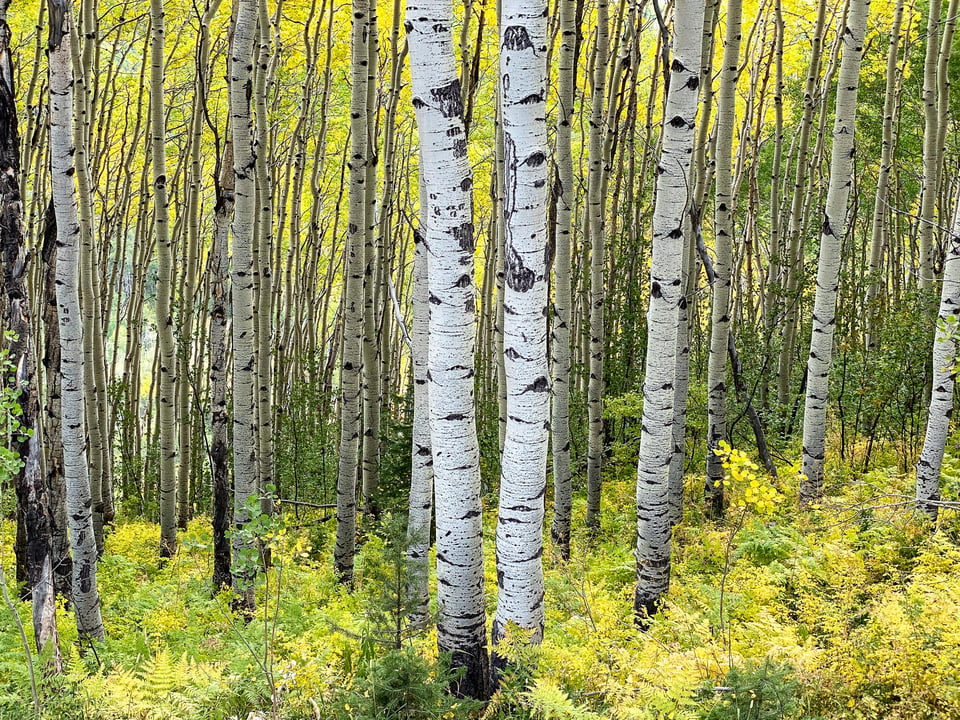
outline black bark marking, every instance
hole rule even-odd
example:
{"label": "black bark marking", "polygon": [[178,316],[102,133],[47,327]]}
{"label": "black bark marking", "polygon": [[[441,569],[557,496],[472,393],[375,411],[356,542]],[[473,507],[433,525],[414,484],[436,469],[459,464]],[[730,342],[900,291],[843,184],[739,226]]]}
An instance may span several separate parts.
{"label": "black bark marking", "polygon": [[503,48],[510,51],[517,51],[534,48],[533,44],[525,27],[519,26],[509,26],[503,30]]}
{"label": "black bark marking", "polygon": [[462,117],[463,108],[460,81],[459,79],[455,79],[444,86],[430,90],[432,98],[438,103],[439,109],[445,118],[458,117]]}
{"label": "black bark marking", "polygon": [[508,245],[507,250],[505,279],[509,288],[516,292],[527,292],[532,289],[536,281],[536,275],[532,270],[524,266],[522,259],[519,254],[512,245]]}

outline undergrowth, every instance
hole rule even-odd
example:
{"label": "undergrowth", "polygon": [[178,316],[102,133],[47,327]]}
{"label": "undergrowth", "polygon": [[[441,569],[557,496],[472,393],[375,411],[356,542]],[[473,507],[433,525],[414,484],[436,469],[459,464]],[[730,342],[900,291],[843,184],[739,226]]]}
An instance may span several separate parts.
{"label": "undergrowth", "polygon": [[[269,718],[296,719],[482,718],[760,720],[779,718],[960,718],[960,535],[950,515],[935,529],[914,514],[908,501],[912,480],[890,469],[828,485],[829,495],[812,511],[796,512],[795,469],[783,468],[779,481],[764,477],[744,454],[728,457],[731,505],[725,521],[708,521],[698,500],[700,479],[690,477],[684,521],[675,531],[673,578],[667,601],[646,632],[638,632],[633,620],[633,474],[629,466],[614,467],[605,486],[602,531],[595,540],[579,529],[573,536],[573,559],[567,563],[545,548],[547,633],[540,648],[500,646],[513,661],[497,695],[483,708],[447,695],[450,677],[435,649],[435,632],[402,633],[395,620],[406,608],[389,587],[403,588],[394,517],[371,531],[360,555],[354,593],[337,586],[331,568],[331,523],[287,527],[270,536],[276,565],[258,579],[257,616],[247,624],[232,612],[229,593],[210,597],[211,539],[207,518],[192,521],[176,557],[162,567],[157,559],[158,528],[145,522],[123,522],[109,535],[99,577],[108,640],[94,647],[79,647],[71,615],[61,607],[58,621],[68,669],[64,676],[42,680],[40,717],[106,720]],[[34,718],[25,661],[11,617],[0,615],[0,719]],[[489,610],[495,606],[492,498],[486,532]],[[0,547],[11,548],[14,528],[4,523]],[[29,630],[29,605],[19,605],[20,616]],[[4,549],[1,560],[9,569],[13,554]],[[960,463],[949,457],[947,474]]]}

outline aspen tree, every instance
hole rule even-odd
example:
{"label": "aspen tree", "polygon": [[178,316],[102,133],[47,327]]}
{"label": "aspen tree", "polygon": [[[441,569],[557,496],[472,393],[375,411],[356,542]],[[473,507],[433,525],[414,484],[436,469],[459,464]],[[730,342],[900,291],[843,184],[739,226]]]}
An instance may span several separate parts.
{"label": "aspen tree", "polygon": [[826,0],[819,0],[811,46],[810,62],[804,86],[802,119],[796,136],[798,145],[792,188],[786,243],[787,251],[785,267],[784,296],[785,307],[782,334],[783,339],[778,364],[777,397],[779,405],[785,410],[790,400],[790,385],[796,340],[801,262],[804,190],[809,176],[810,164],[808,160],[810,137],[816,100],[816,88],[821,68],[821,60],[826,11]]}
{"label": "aspen tree", "polygon": [[586,229],[590,244],[589,337],[588,426],[586,526],[592,530],[599,530],[601,493],[601,468],[603,449],[603,431],[602,406],[604,330],[603,326],[605,242],[603,183],[604,161],[602,145],[606,88],[607,61],[609,52],[608,0],[597,0],[597,23],[589,138],[589,165],[587,187]]}
{"label": "aspen tree", "polygon": [[942,158],[939,153],[938,140],[938,82],[937,73],[942,5],[942,0],[930,0],[926,32],[926,42],[923,71],[923,88],[924,120],[922,162],[923,179],[922,184],[919,217],[919,256],[918,281],[920,289],[930,289],[934,280],[933,259],[935,204],[938,191]]}
{"label": "aspen tree", "polygon": [[216,188],[213,228],[213,242],[208,258],[208,278],[211,299],[209,344],[210,349],[211,440],[209,452],[211,465],[214,553],[213,592],[232,586],[230,541],[228,535],[230,524],[230,483],[227,394],[227,336],[229,297],[229,270],[228,241],[234,203],[233,148],[232,139],[228,136],[225,142]]}
{"label": "aspen tree", "polygon": [[[673,434],[674,450],[669,473],[669,501],[672,527],[682,521],[683,482],[686,448],[686,415],[690,378],[690,343],[696,315],[697,290],[699,273],[697,243],[701,228],[700,214],[705,201],[709,178],[706,157],[714,95],[712,74],[715,39],[719,0],[709,0],[705,5],[700,65],[700,115],[694,147],[691,171],[693,194],[684,222],[688,224],[684,231],[684,254],[682,280],[683,293],[679,303],[677,366],[675,383],[674,420]],[[647,127],[648,137],[652,127]]]}
{"label": "aspen tree", "polygon": [[509,622],[528,632],[533,643],[541,642],[544,622],[542,551],[543,521],[549,417],[549,384],[547,364],[547,283],[546,248],[547,221],[546,90],[546,1],[503,0],[500,21],[500,96],[504,133],[504,194],[503,217],[505,239],[504,350],[507,387],[507,427],[501,462],[499,509],[496,536],[497,570],[499,597],[491,634],[494,646],[504,637]]}
{"label": "aspen tree", "polygon": [[272,324],[273,270],[271,264],[274,241],[273,218],[274,213],[273,190],[273,178],[268,160],[270,153],[270,134],[268,130],[267,97],[272,82],[270,69],[272,58],[267,0],[258,0],[258,29],[253,86],[253,100],[255,108],[254,138],[255,154],[255,183],[258,202],[255,218],[255,300],[257,307],[255,316],[256,362],[255,399],[256,404],[257,490],[261,497],[261,510],[272,514],[273,504],[269,490],[275,484],[273,436],[273,391]]}
{"label": "aspen tree", "polygon": [[647,318],[648,333],[641,436],[637,477],[637,579],[634,607],[638,623],[645,625],[648,617],[654,614],[669,585],[671,517],[669,498],[669,474],[675,447],[673,437],[677,344],[684,244],[684,219],[689,203],[690,173],[697,105],[705,6],[703,0],[677,0],[673,21],[673,51],[670,66],[670,84],[664,109],[662,148],[656,176],[656,198],[653,213],[653,246],[650,275],[651,290]]}
{"label": "aspen tree", "polygon": [[429,314],[428,385],[436,510],[438,607],[438,650],[451,653],[453,667],[465,669],[457,689],[463,695],[482,698],[487,696],[488,666],[486,643],[479,462],[474,403],[474,229],[472,215],[472,178],[468,159],[461,92],[453,46],[453,9],[451,0],[411,0],[407,6],[406,18],[413,100],[419,134],[422,181],[428,204],[422,211],[425,248],[428,254]]}
{"label": "aspen tree", "polygon": [[234,557],[246,556],[245,571],[234,575],[235,587],[241,596],[243,609],[248,612],[254,609],[253,577],[248,556],[254,551],[251,540],[239,532],[249,520],[249,503],[257,494],[257,455],[255,317],[253,244],[256,209],[255,151],[249,89],[252,85],[254,46],[257,23],[257,0],[236,0],[236,18],[230,51],[229,84],[229,99],[234,158],[235,193],[232,232],[233,241],[232,296],[233,398],[233,462],[234,474],[233,543]]}
{"label": "aspen tree", "polygon": [[[412,438],[412,463],[409,499],[407,564],[408,570],[408,597],[416,603],[409,622],[415,627],[423,627],[428,620],[429,587],[429,555],[434,486],[429,407],[429,393],[427,371],[429,348],[429,299],[428,254],[423,233],[418,229],[414,236],[414,265],[413,269],[411,353],[414,395]],[[422,202],[421,213],[428,207],[425,195],[421,192]]]}
{"label": "aspen tree", "polygon": [[96,49],[100,43],[93,2],[81,2],[80,7],[80,26],[71,28],[73,38],[71,53],[76,89],[74,93],[74,137],[78,216],[80,229],[80,291],[84,345],[84,396],[87,419],[86,425],[91,481],[94,529],[99,554],[103,553],[103,523],[112,516],[111,477],[112,460],[107,436],[106,385],[104,358],[104,332],[95,235],[97,231],[94,206],[95,174],[91,164],[99,159],[93,150],[91,125],[94,112],[95,85],[98,74]]}
{"label": "aspen tree", "polygon": [[553,456],[554,508],[551,536],[563,558],[569,559],[572,498],[570,454],[570,411],[569,406],[571,359],[570,334],[571,312],[571,248],[572,224],[576,194],[571,143],[571,124],[574,118],[576,45],[579,33],[576,14],[576,0],[560,0],[559,7],[561,40],[559,53],[558,102],[556,136],[557,194],[554,272],[554,297],[551,330],[552,372],[551,445]]}
{"label": "aspen tree", "polygon": [[352,52],[351,135],[349,170],[349,206],[348,229],[345,248],[344,285],[342,302],[343,330],[341,369],[341,414],[340,453],[337,488],[337,531],[334,562],[335,569],[344,584],[352,584],[356,526],[356,483],[358,471],[362,401],[363,279],[363,258],[366,221],[367,140],[367,65],[369,61],[368,0],[353,0]]}
{"label": "aspen tree", "polygon": [[18,514],[24,518],[27,591],[30,593],[34,636],[38,652],[47,652],[52,668],[59,671],[61,662],[56,621],[53,544],[50,498],[41,467],[42,450],[38,424],[39,405],[30,299],[25,281],[28,264],[23,231],[23,206],[20,183],[20,143],[15,96],[13,59],[10,46],[11,32],[7,22],[8,0],[0,0],[0,144],[0,258],[2,262],[6,326],[13,335],[10,339],[8,359],[13,371],[3,378],[6,386],[16,388],[20,410],[18,418],[21,429],[10,438],[10,448],[22,462],[13,477],[18,503]]}
{"label": "aspen tree", "polygon": [[732,144],[736,118],[736,89],[739,71],[742,7],[742,0],[728,0],[717,110],[717,126],[715,164],[715,268],[716,278],[713,287],[708,373],[707,378],[708,410],[706,495],[715,514],[722,513],[724,500],[722,488],[723,472],[721,458],[716,452],[726,433],[726,415],[727,341],[730,330],[731,273],[735,199],[732,172]]}
{"label": "aspen tree", "polygon": [[79,222],[76,196],[73,130],[73,76],[71,60],[71,45],[74,41],[69,0],[52,0],[49,5],[49,26],[48,47],[50,107],[50,154],[53,202],[56,215],[57,237],[57,299],[60,331],[62,434],[67,509],[73,565],[72,594],[79,636],[85,639],[102,639],[104,634],[97,583],[97,549],[95,541],[87,460],[84,416],[83,341],[79,294]]}
{"label": "aspen tree", "polygon": [[847,203],[853,181],[853,166],[855,123],[860,64],[870,0],[852,0],[843,32],[843,52],[837,83],[837,93],[830,166],[830,174],[822,224],[810,351],[807,368],[807,383],[803,427],[803,453],[800,498],[802,503],[809,503],[822,495],[822,488],[829,372],[832,356],[841,248],[846,229]]}
{"label": "aspen tree", "polygon": [[896,105],[899,81],[898,70],[898,54],[905,1],[897,0],[891,27],[887,56],[882,129],[881,154],[874,200],[865,304],[866,314],[866,348],[871,349],[876,345],[876,334],[879,317],[877,305],[883,282],[881,264],[883,252],[886,245],[890,176],[893,169],[893,157],[896,134],[895,123]]}
{"label": "aspen tree", "polygon": [[191,397],[193,388],[189,377],[191,361],[197,285],[196,277],[199,272],[200,206],[202,191],[202,161],[201,146],[206,98],[209,83],[210,25],[223,0],[209,0],[200,19],[195,75],[195,95],[191,111],[188,151],[190,159],[187,194],[187,223],[186,262],[183,269],[179,313],[179,335],[177,383],[178,438],[179,460],[176,497],[177,501],[177,526],[185,530],[190,516],[191,438],[193,426]]}
{"label": "aspen tree", "polygon": [[161,530],[160,557],[172,557],[176,551],[177,539],[176,501],[177,497],[177,445],[175,409],[175,395],[177,362],[171,302],[174,291],[173,278],[173,247],[170,235],[166,161],[164,78],[165,50],[165,15],[162,0],[151,0],[150,8],[151,26],[151,69],[150,78],[151,112],[150,118],[154,200],[154,228],[158,258],[156,317],[160,358],[160,400],[159,404],[160,452],[160,520]]}
{"label": "aspen tree", "polygon": [[935,520],[938,514],[939,488],[940,473],[953,409],[956,374],[957,336],[958,318],[960,314],[960,198],[954,212],[945,262],[936,332],[933,345],[932,362],[933,378],[924,443],[917,465],[916,476],[916,493],[917,509]]}
{"label": "aspen tree", "polygon": [[366,111],[364,127],[367,134],[364,189],[365,218],[363,228],[363,321],[362,358],[363,430],[361,453],[362,491],[365,512],[376,514],[375,494],[379,483],[379,472],[381,383],[380,342],[377,319],[379,266],[382,261],[382,249],[377,244],[376,200],[377,178],[377,116],[378,112],[376,86],[379,51],[376,1],[369,4],[367,39],[368,60],[364,66],[366,71],[364,80]]}
{"label": "aspen tree", "polygon": [[[784,257],[781,210],[783,163],[784,119],[783,106],[784,81],[783,72],[784,38],[784,26],[782,0],[774,0],[774,22],[773,61],[775,65],[774,108],[774,153],[771,171],[769,195],[770,228],[769,259],[763,297],[764,338],[769,356],[773,352],[772,343],[778,305],[782,291],[780,286]],[[765,410],[768,406],[768,373],[763,373],[759,390],[760,404]]]}
{"label": "aspen tree", "polygon": [[66,491],[62,437],[62,400],[60,370],[61,363],[56,278],[57,230],[54,206],[51,199],[45,212],[41,248],[43,297],[43,327],[44,405],[43,442],[44,458],[44,483],[50,494],[50,505],[54,582],[56,593],[65,598],[71,597],[72,575],[72,559],[67,527]]}

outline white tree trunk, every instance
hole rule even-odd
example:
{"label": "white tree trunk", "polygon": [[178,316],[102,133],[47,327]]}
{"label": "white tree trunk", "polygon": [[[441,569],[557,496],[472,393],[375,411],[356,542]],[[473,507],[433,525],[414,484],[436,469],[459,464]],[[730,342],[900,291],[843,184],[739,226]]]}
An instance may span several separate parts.
{"label": "white tree trunk", "polygon": [[[254,224],[256,207],[255,163],[250,97],[254,43],[257,26],[257,0],[236,0],[236,20],[231,48],[229,98],[234,155],[235,199],[233,225],[232,303],[233,385],[234,531],[240,530],[248,523],[250,501],[257,493],[257,452],[258,442],[255,397],[256,376],[253,262]],[[232,542],[235,556],[245,556],[244,561],[235,564],[243,570],[234,574],[235,587],[241,595],[244,608],[249,612],[254,607],[253,578],[250,556],[254,549],[251,539],[242,533],[236,533]]]}
{"label": "white tree trunk", "polygon": [[708,419],[705,494],[715,514],[722,514],[724,501],[722,460],[715,452],[726,435],[726,415],[727,341],[730,329],[731,269],[735,203],[732,170],[732,148],[736,117],[736,92],[741,34],[742,0],[728,0],[720,87],[718,97],[717,114],[715,202],[715,277],[714,281],[707,383],[708,399]]}
{"label": "white tree trunk", "polygon": [[680,301],[682,296],[682,266],[684,258],[684,216],[688,208],[691,158],[693,151],[704,15],[704,0],[678,0],[674,13],[673,48],[669,90],[664,111],[663,141],[656,182],[656,197],[653,215],[653,247],[651,261],[651,289],[647,320],[648,333],[642,426],[637,478],[637,583],[634,602],[637,619],[641,625],[654,613],[669,585],[671,516],[669,498],[669,472],[675,449],[673,434]]}
{"label": "white tree trunk", "polygon": [[72,596],[80,637],[87,639],[102,639],[104,634],[97,583],[97,554],[92,517],[84,419],[83,344],[79,293],[79,223],[76,198],[73,133],[73,83],[71,59],[71,10],[68,0],[50,2],[49,65],[50,100],[50,146],[52,191],[57,224],[57,300],[60,325],[62,438],[69,530],[73,557]]}
{"label": "white tree trunk", "polygon": [[870,0],[851,0],[843,36],[843,51],[838,78],[829,181],[821,235],[810,351],[807,368],[807,384],[804,415],[802,472],[805,476],[800,485],[800,503],[807,503],[819,497],[822,491],[829,372],[832,355],[841,249],[846,230],[847,202],[853,180],[854,137],[860,64]]}
{"label": "white tree trunk", "polygon": [[922,163],[923,177],[919,218],[919,258],[918,279],[921,290],[931,288],[934,278],[933,264],[934,218],[942,158],[938,151],[938,94],[937,71],[942,0],[930,0],[928,12],[923,78],[924,126],[923,138]]}
{"label": "white tree trunk", "polygon": [[474,402],[474,244],[472,216],[472,178],[468,159],[461,95],[452,40],[453,12],[451,0],[410,0],[406,14],[413,99],[420,139],[421,169],[428,205],[422,213],[428,262],[430,312],[428,370],[431,439],[434,463],[437,541],[438,649],[452,654],[453,666],[466,669],[458,691],[476,697],[486,696],[487,664],[479,461]]}
{"label": "white tree trunk", "polygon": [[433,505],[433,459],[430,428],[428,376],[427,368],[429,347],[429,315],[428,258],[423,235],[419,230],[415,234],[415,250],[413,274],[412,305],[413,318],[411,355],[413,368],[414,396],[412,439],[412,467],[409,499],[408,528],[408,599],[416,604],[410,620],[415,627],[424,625],[428,619],[430,534]]}
{"label": "white tree trunk", "polygon": [[542,563],[544,503],[549,422],[549,385],[547,363],[547,276],[546,255],[547,195],[546,94],[547,8],[545,0],[503,0],[501,16],[500,83],[504,133],[504,194],[503,217],[505,240],[504,350],[507,397],[507,426],[501,462],[499,513],[496,534],[497,571],[499,596],[491,637],[495,645],[503,636],[510,622],[529,632],[532,643],[541,641],[544,621],[544,587]]}
{"label": "white tree trunk", "polygon": [[352,53],[351,76],[353,84],[351,94],[351,141],[349,167],[350,177],[348,232],[346,240],[343,300],[343,334],[341,368],[341,409],[340,452],[337,487],[337,531],[334,562],[335,569],[343,582],[352,583],[354,562],[356,525],[356,483],[358,472],[362,402],[361,374],[363,323],[363,248],[366,218],[366,192],[367,132],[366,125],[368,41],[367,33],[368,7],[366,0],[353,0]]}
{"label": "white tree trunk", "polygon": [[576,0],[559,0],[561,42],[559,52],[559,92],[555,150],[559,188],[556,213],[556,249],[554,265],[554,297],[551,332],[552,405],[551,412],[551,446],[553,459],[554,508],[551,536],[562,557],[569,559],[572,498],[570,455],[569,403],[571,358],[570,331],[572,302],[571,279],[571,247],[573,214],[576,198],[571,140],[571,125],[574,115],[575,81],[575,54],[577,39]]}
{"label": "white tree trunk", "polygon": [[594,533],[600,529],[601,477],[603,446],[602,392],[603,382],[604,306],[606,291],[604,284],[605,248],[604,196],[604,164],[603,139],[606,97],[606,81],[609,45],[608,0],[598,0],[597,15],[596,48],[589,136],[589,162],[587,188],[586,231],[590,248],[589,339],[589,377],[587,387],[588,425],[586,526]]}
{"label": "white tree trunk", "polygon": [[177,542],[177,432],[175,412],[177,363],[171,302],[174,291],[173,246],[169,230],[169,215],[166,170],[165,113],[164,91],[165,37],[164,9],[162,0],[150,0],[151,33],[150,112],[151,142],[154,198],[154,232],[156,240],[158,263],[156,314],[160,360],[159,428],[160,432],[160,557],[173,557]]}
{"label": "white tree trunk", "polygon": [[960,232],[960,199],[958,199],[945,260],[938,320],[932,355],[932,367],[933,379],[926,432],[923,447],[917,466],[916,500],[918,509],[934,519],[938,516],[938,506],[934,503],[940,499],[939,483],[940,473],[954,402],[954,389],[957,370],[957,332],[960,325]]}

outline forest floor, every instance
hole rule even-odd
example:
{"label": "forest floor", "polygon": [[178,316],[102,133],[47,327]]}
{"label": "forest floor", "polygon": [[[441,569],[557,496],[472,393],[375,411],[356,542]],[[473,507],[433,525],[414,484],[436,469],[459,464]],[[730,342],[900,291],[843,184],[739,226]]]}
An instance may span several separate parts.
{"label": "forest floor", "polygon": [[[744,458],[730,488],[731,506],[724,521],[705,519],[701,503],[690,502],[675,533],[672,586],[664,609],[641,634],[632,617],[634,516],[632,472],[627,467],[606,482],[601,534],[594,540],[578,529],[573,538],[573,559],[565,564],[548,547],[545,556],[547,622],[543,645],[536,651],[508,642],[513,667],[483,718],[960,718],[960,528],[952,511],[945,511],[937,528],[918,519],[907,501],[913,481],[891,470],[828,483],[828,496],[819,507],[799,513],[791,477],[783,476],[775,497]],[[107,719],[184,718],[279,718],[450,718],[476,716],[482,711],[444,695],[445,679],[435,659],[435,631],[402,641],[418,651],[390,650],[403,608],[396,591],[402,588],[403,548],[391,540],[401,522],[387,518],[384,531],[370,532],[358,558],[355,590],[351,594],[336,584],[331,567],[333,523],[287,515],[262,533],[273,549],[274,567],[258,576],[258,613],[248,624],[231,611],[229,593],[210,597],[212,545],[208,518],[197,518],[180,537],[180,553],[163,567],[157,560],[158,526],[140,521],[121,521],[109,534],[98,574],[107,642],[79,651],[72,615],[61,608],[59,628],[69,670],[60,678],[41,678],[42,660],[36,660],[43,717]],[[11,614],[0,608],[0,719],[33,718],[28,668]],[[489,612],[496,599],[493,544],[495,498],[490,497],[486,539]],[[7,579],[12,576],[12,522],[0,526],[0,552]],[[29,605],[21,602],[17,611],[29,635]],[[687,498],[699,496],[699,479],[690,477]]]}

